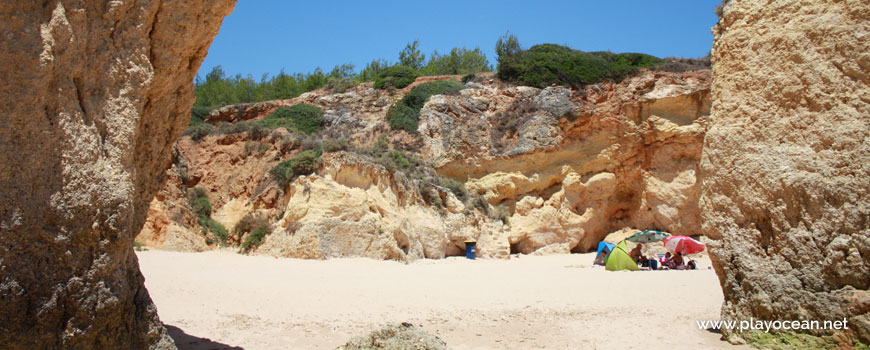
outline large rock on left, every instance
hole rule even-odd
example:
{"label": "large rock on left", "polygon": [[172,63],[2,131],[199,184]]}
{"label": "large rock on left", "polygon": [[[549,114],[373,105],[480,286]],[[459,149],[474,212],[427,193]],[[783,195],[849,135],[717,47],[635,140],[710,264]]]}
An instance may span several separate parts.
{"label": "large rock on left", "polygon": [[163,184],[163,172],[170,164],[171,146],[186,126],[193,101],[192,81],[223,18],[232,11],[235,0],[200,1],[35,1],[13,0],[0,3],[0,103],[3,109],[0,115],[0,349],[119,349],[174,348],[148,294],[132,248],[132,240],[142,227],[150,200]]}

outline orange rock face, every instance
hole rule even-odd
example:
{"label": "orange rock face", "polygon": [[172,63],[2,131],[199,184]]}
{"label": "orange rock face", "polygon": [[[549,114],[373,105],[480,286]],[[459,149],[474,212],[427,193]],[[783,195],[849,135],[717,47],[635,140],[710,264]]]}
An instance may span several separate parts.
{"label": "orange rock face", "polygon": [[[182,235],[184,239],[148,238],[149,244],[179,250],[177,243],[205,239],[197,225],[188,226],[189,233],[172,233],[168,228],[185,227],[185,223],[166,219],[173,216],[163,212],[184,201],[184,188],[201,187],[207,191],[214,210],[212,217],[230,230],[247,214],[266,217],[273,228],[256,252],[273,255],[308,258],[355,256],[400,260],[462,255],[466,239],[476,240],[481,256],[506,258],[509,253],[560,253],[591,250],[607,233],[626,227],[653,228],[690,236],[699,233],[697,166],[708,121],[710,72],[701,70],[682,73],[647,72],[618,83],[595,84],[580,91],[554,87],[543,89],[507,86],[486,75],[456,94],[432,96],[421,111],[419,134],[390,130],[385,117],[387,109],[409,89],[388,92],[374,89],[364,83],[342,94],[317,90],[293,99],[261,104],[271,106],[307,103],[323,108],[327,127],[318,136],[325,139],[347,138],[351,152],[324,155],[322,165],[314,175],[302,177],[280,189],[267,173],[279,162],[294,157],[302,148],[316,146],[317,139],[291,134],[281,129],[259,136],[250,132],[209,135],[197,143],[186,137],[178,141],[179,156],[184,159],[187,181],[167,184],[181,189],[163,189],[169,199],[156,199],[142,237]],[[412,176],[399,169],[385,172],[379,160],[359,154],[384,135],[389,145],[419,158],[425,171]],[[424,179],[436,173],[465,182],[469,195],[463,201],[446,188],[425,186]],[[211,115],[246,115],[237,120],[263,119],[271,110],[246,106],[228,106]],[[457,77],[427,77],[432,81]]]}
{"label": "orange rock face", "polygon": [[722,17],[714,30],[712,123],[702,150],[700,203],[704,234],[713,239],[709,251],[724,291],[723,319],[808,320],[847,320],[850,331],[866,342],[870,339],[870,171],[870,54],[870,3],[863,1],[819,1],[811,2],[735,0],[726,2]]}
{"label": "orange rock face", "polygon": [[133,247],[133,239],[143,226],[150,201],[163,185],[172,145],[186,127],[194,97],[191,83],[224,16],[232,11],[234,1],[185,2],[179,1],[3,1],[0,5],[2,35],[0,61],[0,104],[6,107],[0,121],[0,349],[115,349],[174,348],[145,289]]}

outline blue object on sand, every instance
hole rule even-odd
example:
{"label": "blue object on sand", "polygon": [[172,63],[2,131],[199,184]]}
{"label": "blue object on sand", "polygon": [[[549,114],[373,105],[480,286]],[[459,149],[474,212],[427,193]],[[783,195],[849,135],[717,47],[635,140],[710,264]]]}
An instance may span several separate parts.
{"label": "blue object on sand", "polygon": [[465,248],[466,258],[474,260],[476,255],[476,242],[472,241],[465,241]]}

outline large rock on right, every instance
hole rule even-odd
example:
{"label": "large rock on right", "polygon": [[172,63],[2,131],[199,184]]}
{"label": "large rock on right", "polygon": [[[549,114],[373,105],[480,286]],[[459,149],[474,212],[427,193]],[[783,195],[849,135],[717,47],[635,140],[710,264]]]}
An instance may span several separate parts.
{"label": "large rock on right", "polygon": [[866,343],[870,338],[870,158],[870,1],[807,1],[727,0],[714,31],[712,125],[705,137],[701,163],[702,194],[700,200],[704,234],[711,238],[710,253],[724,293],[722,319],[741,320],[846,320],[850,332]]}

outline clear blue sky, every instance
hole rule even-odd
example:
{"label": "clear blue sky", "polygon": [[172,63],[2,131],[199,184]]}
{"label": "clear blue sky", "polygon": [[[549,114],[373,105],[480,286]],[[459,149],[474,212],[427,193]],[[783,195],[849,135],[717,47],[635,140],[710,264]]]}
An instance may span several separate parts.
{"label": "clear blue sky", "polygon": [[382,58],[397,62],[398,53],[409,41],[419,40],[421,51],[427,55],[434,50],[447,54],[452,47],[482,48],[491,62],[495,64],[494,44],[507,30],[516,35],[524,49],[539,43],[563,44],[584,51],[642,52],[658,56],[702,57],[712,48],[711,27],[718,21],[712,10],[722,0],[668,0],[660,1],[622,0],[524,1],[502,0],[483,1],[467,0],[413,1],[307,1],[239,0],[233,13],[226,18],[200,70],[202,76],[220,64],[228,75],[253,74],[257,80],[263,73],[276,74],[283,68],[287,73],[309,72],[320,66],[327,72],[338,64],[351,63],[359,70],[373,59]]}

